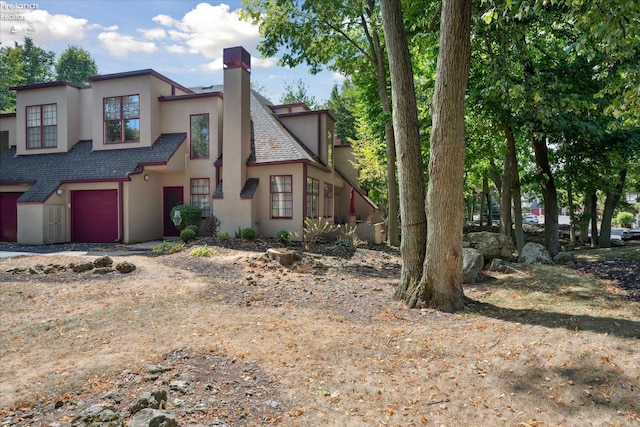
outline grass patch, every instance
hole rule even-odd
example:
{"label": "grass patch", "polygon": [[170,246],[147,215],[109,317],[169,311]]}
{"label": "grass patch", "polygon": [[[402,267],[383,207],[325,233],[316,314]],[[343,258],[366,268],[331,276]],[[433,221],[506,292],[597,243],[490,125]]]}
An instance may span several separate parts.
{"label": "grass patch", "polygon": [[171,254],[179,252],[183,250],[185,246],[185,242],[177,241],[163,241],[162,243],[155,246],[151,249],[154,253],[167,254]]}
{"label": "grass patch", "polygon": [[209,257],[217,255],[218,253],[214,248],[206,246],[196,246],[190,250],[189,255],[195,257]]}

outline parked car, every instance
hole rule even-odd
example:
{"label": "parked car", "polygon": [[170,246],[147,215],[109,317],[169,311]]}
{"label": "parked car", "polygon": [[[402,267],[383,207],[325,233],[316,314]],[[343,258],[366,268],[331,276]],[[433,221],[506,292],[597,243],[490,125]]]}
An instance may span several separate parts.
{"label": "parked car", "polygon": [[621,238],[626,241],[633,240],[640,240],[640,229],[630,229],[632,230],[627,230],[623,231]]}
{"label": "parked car", "polygon": [[539,222],[538,216],[534,214],[527,214],[524,219],[524,223],[529,224],[538,224]]}

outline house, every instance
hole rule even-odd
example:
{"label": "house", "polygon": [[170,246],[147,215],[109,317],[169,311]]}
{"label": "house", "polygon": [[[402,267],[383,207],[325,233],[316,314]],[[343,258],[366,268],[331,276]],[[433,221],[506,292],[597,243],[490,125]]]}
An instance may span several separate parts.
{"label": "house", "polygon": [[250,88],[250,54],[240,46],[223,51],[224,75],[223,86],[187,88],[150,69],[91,77],[89,86],[81,87],[62,81],[15,87],[17,102],[16,113],[0,115],[0,240],[37,245],[67,242],[118,242],[129,243],[159,239],[179,234],[169,216],[175,205],[188,204],[201,208],[203,217],[214,215],[220,220],[220,228],[233,234],[236,229],[252,227],[261,236],[275,236],[279,230],[299,231],[306,216],[344,222],[355,206],[355,215],[374,224],[382,221],[376,206],[359,186],[349,145],[334,146],[334,118],[328,110],[312,111],[305,104],[275,105]]}

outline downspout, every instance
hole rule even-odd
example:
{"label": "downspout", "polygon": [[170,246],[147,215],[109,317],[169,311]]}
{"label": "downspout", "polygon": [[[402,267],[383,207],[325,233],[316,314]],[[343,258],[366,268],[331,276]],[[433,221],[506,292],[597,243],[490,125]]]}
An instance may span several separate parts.
{"label": "downspout", "polygon": [[121,180],[119,183],[119,221],[120,225],[119,230],[119,234],[118,239],[116,243],[122,243],[123,238],[124,234],[124,210],[123,203],[124,199],[123,192],[123,183]]}

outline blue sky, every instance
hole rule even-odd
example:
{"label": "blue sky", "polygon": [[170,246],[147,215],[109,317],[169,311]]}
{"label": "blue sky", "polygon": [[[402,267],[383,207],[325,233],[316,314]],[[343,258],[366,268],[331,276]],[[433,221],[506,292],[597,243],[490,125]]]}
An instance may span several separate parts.
{"label": "blue sky", "polygon": [[252,81],[274,102],[279,102],[286,84],[293,85],[301,78],[307,85],[309,94],[321,102],[327,99],[334,84],[343,82],[341,77],[327,70],[315,76],[309,74],[306,67],[287,69],[277,65],[277,58],[262,58],[256,48],[259,41],[258,29],[247,22],[240,21],[235,11],[243,6],[240,1],[208,2],[184,0],[36,0],[0,1],[0,44],[11,47],[15,41],[21,44],[24,37],[31,37],[37,45],[58,55],[70,45],[76,45],[90,52],[97,64],[100,75],[150,68],[186,86],[222,84],[222,64],[221,57],[223,48],[241,45],[252,54]]}

